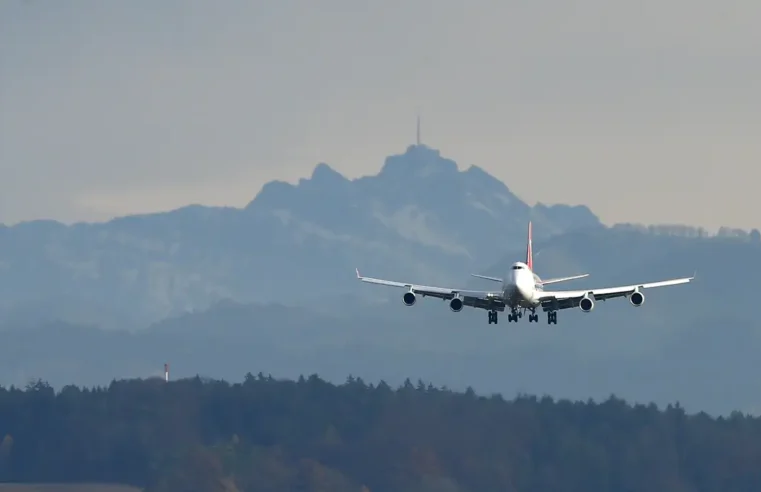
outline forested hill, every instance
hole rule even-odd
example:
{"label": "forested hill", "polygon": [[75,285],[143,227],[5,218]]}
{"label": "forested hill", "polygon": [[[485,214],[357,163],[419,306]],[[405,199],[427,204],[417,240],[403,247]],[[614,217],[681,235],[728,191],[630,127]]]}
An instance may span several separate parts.
{"label": "forested hill", "polygon": [[262,490],[345,491],[506,491],[523,492],[561,490],[568,492],[650,491],[740,492],[761,490],[761,419],[736,414],[727,419],[712,419],[704,414],[688,415],[679,407],[633,406],[613,397],[603,403],[554,401],[550,398],[520,397],[508,402],[499,396],[483,397],[472,392],[458,393],[410,382],[395,390],[384,384],[373,386],[351,378],[339,387],[314,376],[294,382],[249,375],[239,384],[195,378],[166,383],[157,379],[113,382],[108,388],[85,389],[69,386],[58,393],[42,381],[21,389],[0,389],[0,481],[52,482],[118,482],[144,487],[148,491],[258,491]]}

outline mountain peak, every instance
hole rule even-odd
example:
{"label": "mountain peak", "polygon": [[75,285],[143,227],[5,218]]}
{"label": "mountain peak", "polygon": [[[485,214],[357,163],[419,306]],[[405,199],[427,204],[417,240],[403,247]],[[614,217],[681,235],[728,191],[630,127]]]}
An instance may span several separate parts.
{"label": "mountain peak", "polygon": [[309,193],[321,190],[329,194],[351,183],[348,179],[325,163],[321,161],[313,170],[310,178],[301,178],[296,185],[277,180],[266,183],[245,209],[251,209],[256,205],[276,208],[281,207],[287,207],[300,196],[300,192],[304,190],[313,190]]}
{"label": "mountain peak", "polygon": [[348,181],[347,178],[329,166],[329,165],[321,161],[314,169],[311,176],[311,180],[318,183],[324,183],[343,182]]}
{"label": "mountain peak", "polygon": [[440,151],[421,144],[419,145],[410,145],[406,150],[404,154],[393,155],[386,158],[384,165],[379,174],[379,177],[383,177],[405,179],[412,177],[425,177],[436,174],[452,174],[458,172],[458,167],[455,161],[441,157]]}

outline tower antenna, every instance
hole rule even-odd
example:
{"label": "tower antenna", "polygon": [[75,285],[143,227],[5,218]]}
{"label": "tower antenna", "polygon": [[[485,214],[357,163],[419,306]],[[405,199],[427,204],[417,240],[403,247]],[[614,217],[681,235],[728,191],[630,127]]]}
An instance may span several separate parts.
{"label": "tower antenna", "polygon": [[418,113],[417,120],[417,139],[416,137],[417,142],[417,146],[420,146],[421,144],[421,140],[420,121],[420,116]]}

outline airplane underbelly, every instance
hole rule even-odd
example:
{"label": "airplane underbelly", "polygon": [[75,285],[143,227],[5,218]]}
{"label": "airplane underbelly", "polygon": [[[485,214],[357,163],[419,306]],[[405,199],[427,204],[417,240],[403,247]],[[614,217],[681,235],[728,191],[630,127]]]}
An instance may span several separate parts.
{"label": "airplane underbelly", "polygon": [[514,307],[530,307],[533,303],[531,297],[530,292],[525,292],[525,290],[521,289],[517,286],[514,285],[505,290],[505,297],[508,302],[506,303]]}

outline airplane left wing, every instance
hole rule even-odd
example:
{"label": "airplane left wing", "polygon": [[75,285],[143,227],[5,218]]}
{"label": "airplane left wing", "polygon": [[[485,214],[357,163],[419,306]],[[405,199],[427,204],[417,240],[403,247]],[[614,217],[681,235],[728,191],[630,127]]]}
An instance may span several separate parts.
{"label": "airplane left wing", "polygon": [[579,275],[571,276],[567,277],[555,278],[543,280],[541,282],[542,285],[547,285],[573,280],[584,278],[589,276],[589,274],[583,274]]}
{"label": "airplane left wing", "polygon": [[654,282],[607,288],[566,291],[544,291],[540,293],[539,298],[544,311],[565,309],[579,306],[579,302],[586,296],[594,300],[605,300],[620,297],[628,297],[636,291],[652,288],[676,285],[687,283],[694,279],[695,276]]}
{"label": "airplane left wing", "polygon": [[357,268],[356,272],[357,278],[363,282],[367,283],[408,289],[408,291],[423,297],[432,297],[446,300],[450,300],[458,296],[463,300],[462,304],[466,306],[485,309],[489,310],[504,311],[505,306],[501,292],[495,291],[477,291],[465,289],[458,289],[445,287],[429,286],[411,283],[395,281],[362,276]]}

